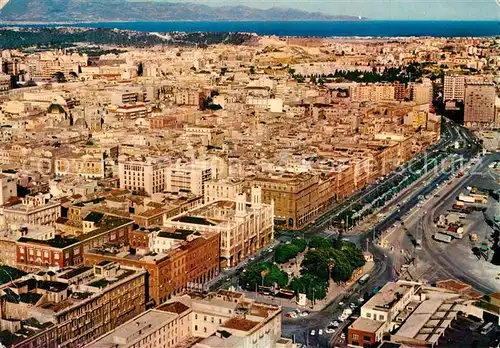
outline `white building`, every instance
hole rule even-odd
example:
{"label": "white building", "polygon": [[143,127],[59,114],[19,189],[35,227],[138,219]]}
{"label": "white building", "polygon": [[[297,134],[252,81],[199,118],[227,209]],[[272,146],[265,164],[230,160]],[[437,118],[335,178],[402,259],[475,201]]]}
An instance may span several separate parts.
{"label": "white building", "polygon": [[236,178],[228,178],[228,179],[213,181],[209,181],[204,184],[205,203],[210,203],[219,200],[235,200],[238,194],[243,193],[244,180]]}
{"label": "white building", "polygon": [[4,223],[8,224],[13,223],[22,223],[46,225],[54,223],[61,215],[61,211],[60,202],[51,201],[46,195],[39,194],[32,196],[27,196],[22,199],[22,203],[6,207],[3,208]]}
{"label": "white building", "polygon": [[119,170],[120,188],[138,192],[143,192],[149,195],[162,192],[166,190],[165,174],[166,172],[166,164],[162,158],[146,158],[143,160],[130,160],[120,159],[118,168]]}
{"label": "white building", "polygon": [[221,236],[221,267],[233,267],[247,257],[253,254],[259,249],[268,245],[274,238],[274,205],[261,203],[262,189],[254,186],[251,190],[251,199],[248,203],[246,193],[238,194],[235,200],[223,200],[215,201],[168,219],[164,217],[164,227],[185,230],[218,232]]}
{"label": "white building", "polygon": [[244,294],[225,290],[221,290],[216,293],[211,293],[203,297],[192,297],[187,295],[174,298],[162,306],[143,313],[85,346],[87,348],[169,348],[173,347],[196,348],[296,348],[291,339],[281,338],[281,306],[261,303],[246,298]]}
{"label": "white building", "polygon": [[177,163],[166,168],[166,174],[165,178],[166,182],[165,189],[170,192],[189,191],[196,195],[200,195],[204,194],[204,186],[205,182],[215,179],[217,176],[217,171],[216,166],[206,161],[195,161],[188,163]]}
{"label": "white building", "polygon": [[444,77],[444,101],[453,100],[460,101],[464,101],[466,77],[462,75],[449,75]]}
{"label": "white building", "polygon": [[17,195],[17,185],[16,180],[10,177],[0,174],[1,191],[0,196],[0,205],[4,205],[9,199],[9,198],[18,196]]}

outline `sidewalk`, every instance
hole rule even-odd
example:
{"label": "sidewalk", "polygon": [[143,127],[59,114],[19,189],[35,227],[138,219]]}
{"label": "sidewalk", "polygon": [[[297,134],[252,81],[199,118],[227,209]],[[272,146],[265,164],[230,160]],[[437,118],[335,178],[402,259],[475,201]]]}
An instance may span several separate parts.
{"label": "sidewalk", "polygon": [[363,268],[363,272],[348,285],[340,286],[333,282],[331,282],[328,293],[325,299],[316,301],[315,305],[311,307],[311,301],[308,300],[307,306],[300,306],[296,303],[296,299],[288,300],[286,299],[276,298],[272,296],[268,296],[249,291],[242,290],[248,298],[254,299],[260,302],[271,304],[278,304],[290,311],[297,309],[304,311],[319,312],[326,308],[340,296],[345,294],[356,284],[358,279],[365,274],[371,272],[375,266],[375,262],[367,262]]}

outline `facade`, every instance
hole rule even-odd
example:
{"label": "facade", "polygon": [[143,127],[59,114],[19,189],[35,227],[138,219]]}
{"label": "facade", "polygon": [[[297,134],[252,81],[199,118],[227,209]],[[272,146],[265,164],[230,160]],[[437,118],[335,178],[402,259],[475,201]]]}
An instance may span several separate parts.
{"label": "facade", "polygon": [[349,345],[362,347],[369,346],[374,346],[383,339],[384,333],[391,332],[391,342],[407,344],[418,346],[434,346],[460,312],[470,313],[470,305],[473,301],[467,296],[448,289],[428,286],[417,282],[400,281],[387,283],[383,288],[361,307],[361,315],[348,327],[347,341]]}
{"label": "facade", "polygon": [[70,175],[75,175],[87,178],[105,178],[105,166],[103,156],[81,155],[72,155],[60,156],[55,162],[55,174],[59,176]]}
{"label": "facade", "polygon": [[396,88],[394,85],[386,84],[372,84],[368,85],[357,85],[351,86],[350,91],[350,95],[351,101],[356,102],[361,102],[365,101],[374,102],[391,101],[395,100],[396,92]]}
{"label": "facade", "polygon": [[496,96],[495,85],[492,83],[485,82],[483,83],[468,83],[465,90],[464,115],[464,123],[466,127],[479,129],[488,128],[493,128],[495,124],[495,108]]}
{"label": "facade", "polygon": [[61,212],[60,203],[49,200],[44,194],[40,194],[36,195],[30,195],[23,198],[22,199],[21,203],[3,207],[3,214],[5,223],[20,223],[39,224],[43,225],[50,224],[54,224],[57,219],[61,216]]}
{"label": "facade", "polygon": [[201,233],[214,232],[220,235],[220,254],[222,267],[233,267],[241,261],[267,245],[274,239],[273,205],[262,203],[262,190],[254,186],[251,191],[251,199],[248,203],[246,193],[238,194],[235,201],[223,200],[213,202],[174,217],[165,220],[163,225],[167,228],[196,231]]}
{"label": "facade", "polygon": [[178,105],[187,105],[200,107],[202,106],[204,101],[205,95],[204,93],[198,90],[194,90],[186,89],[184,90],[180,90],[175,92],[174,96],[175,102]]}
{"label": "facade", "polygon": [[11,197],[17,197],[17,185],[16,181],[12,178],[4,175],[0,175],[1,192],[0,193],[0,206],[4,205]]}
{"label": "facade", "polygon": [[444,101],[449,101],[453,100],[458,101],[464,101],[465,93],[465,89],[466,77],[463,75],[445,75],[444,78]]}
{"label": "facade", "polygon": [[[66,269],[59,272],[39,272],[3,286],[1,299],[2,305],[2,320],[8,320],[13,324],[9,332],[16,337],[16,348],[54,347],[65,348],[80,347],[111,330],[144,311],[145,307],[145,280],[146,274],[144,270],[125,268],[113,263],[104,262],[92,268],[85,267]],[[24,340],[18,332],[30,332],[29,322],[41,326],[37,333]],[[43,341],[42,345],[35,344]]]}
{"label": "facade", "polygon": [[142,192],[150,195],[162,192],[166,189],[165,175],[166,171],[166,165],[162,159],[158,158],[149,158],[142,160],[119,160],[119,168],[120,188],[138,192]]}
{"label": "facade", "polygon": [[207,162],[196,161],[193,163],[184,163],[172,165],[167,168],[165,177],[166,183],[166,190],[169,192],[175,192],[186,191],[196,195],[204,195],[204,184],[209,181],[216,178],[216,168]]}
{"label": "facade", "polygon": [[158,308],[149,311],[137,317],[88,345],[84,348],[114,347],[119,348],[167,348],[171,347],[198,348],[292,348],[296,347],[291,340],[281,338],[281,306],[264,304],[246,298],[242,293],[222,290],[216,293],[211,293],[206,296],[190,295],[175,298]]}
{"label": "facade", "polygon": [[235,200],[238,194],[243,192],[245,184],[244,179],[233,178],[221,180],[205,182],[204,187],[204,193],[205,203],[210,203],[219,200]]}
{"label": "facade", "polygon": [[92,228],[88,227],[88,232],[75,235],[62,237],[58,235],[51,239],[47,240],[42,240],[26,237],[22,237],[16,241],[17,248],[16,253],[16,259],[18,268],[24,269],[30,271],[34,271],[51,267],[62,268],[81,265],[84,261],[83,256],[84,252],[93,248],[101,246],[107,243],[124,243],[128,242],[128,235],[133,226],[133,221],[129,219],[113,217],[98,213],[91,213],[93,217],[100,214],[101,218],[98,224],[87,220],[86,223],[95,226]]}
{"label": "facade", "polygon": [[1,70],[0,72],[0,93],[9,91],[11,88],[11,77],[10,75],[1,73]]}
{"label": "facade", "polygon": [[[197,235],[190,231],[163,230],[160,239],[172,241],[171,248],[160,248],[164,251],[155,255],[149,247],[154,238],[150,236],[153,231],[148,231],[139,238],[140,232],[135,233],[134,243],[135,247],[134,253],[127,252],[128,248],[114,250],[103,248],[92,249],[85,253],[85,265],[94,265],[106,260],[117,262],[125,266],[145,269],[148,273],[148,303],[159,305],[173,296],[184,293],[187,289],[202,289],[204,284],[219,274],[220,236],[216,233],[204,233]],[[147,238],[148,246],[144,247],[146,241],[143,237]]]}

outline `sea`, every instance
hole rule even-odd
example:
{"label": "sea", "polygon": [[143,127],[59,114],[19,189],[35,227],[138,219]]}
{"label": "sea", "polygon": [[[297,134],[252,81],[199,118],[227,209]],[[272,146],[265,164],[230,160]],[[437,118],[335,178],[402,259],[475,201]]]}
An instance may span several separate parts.
{"label": "sea", "polygon": [[485,37],[500,36],[500,22],[496,21],[404,21],[363,20],[359,21],[285,21],[253,22],[237,21],[203,22],[109,22],[72,24],[72,26],[103,28],[113,28],[149,32],[158,32],[162,33],[171,32],[238,32],[255,33],[262,35],[321,37],[407,37],[418,36],[441,37]]}

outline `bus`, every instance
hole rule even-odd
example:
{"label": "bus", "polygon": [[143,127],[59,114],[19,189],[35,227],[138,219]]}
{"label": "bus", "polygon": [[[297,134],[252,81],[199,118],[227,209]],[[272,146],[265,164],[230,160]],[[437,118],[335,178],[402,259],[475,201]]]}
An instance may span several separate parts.
{"label": "bus", "polygon": [[367,282],[369,278],[369,274],[366,274],[362,276],[358,281],[358,283],[362,285],[365,284],[367,283],[365,282]]}
{"label": "bus", "polygon": [[493,327],[494,327],[492,322],[488,322],[481,328],[480,332],[482,335],[486,335],[490,332],[492,331]]}

